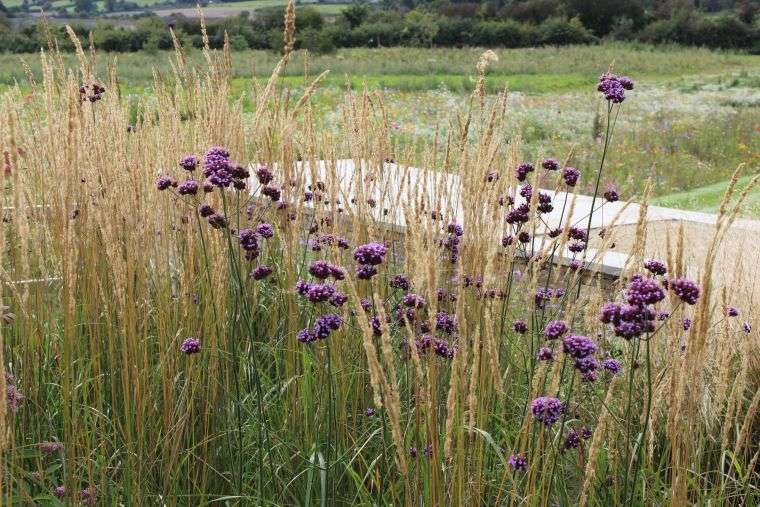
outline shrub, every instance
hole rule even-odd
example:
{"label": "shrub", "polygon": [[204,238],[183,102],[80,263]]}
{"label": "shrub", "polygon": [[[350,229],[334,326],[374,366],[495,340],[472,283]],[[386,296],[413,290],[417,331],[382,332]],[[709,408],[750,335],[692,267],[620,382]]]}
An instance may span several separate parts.
{"label": "shrub", "polygon": [[552,18],[541,24],[538,28],[538,35],[540,43],[551,45],[586,44],[594,41],[594,37],[583,25],[578,18],[567,19],[561,18]]}

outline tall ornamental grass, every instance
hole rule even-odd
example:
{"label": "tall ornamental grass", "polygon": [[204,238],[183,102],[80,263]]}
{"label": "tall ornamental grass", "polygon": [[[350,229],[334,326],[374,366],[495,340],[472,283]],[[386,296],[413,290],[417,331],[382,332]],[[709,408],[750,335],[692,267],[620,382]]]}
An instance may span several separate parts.
{"label": "tall ornamental grass", "polygon": [[[266,85],[251,84],[254,114],[246,116],[230,95],[231,53],[205,50],[203,66],[189,66],[179,45],[169,73],[154,71],[154,93],[135,104],[122,99],[117,74],[93,75],[100,54],[77,43],[78,68],[65,66],[53,43],[40,56],[43,78],[1,96],[0,142],[3,148],[2,319],[0,430],[0,499],[15,504],[231,505],[751,505],[759,503],[758,481],[760,386],[756,301],[751,300],[754,273],[730,287],[713,284],[713,255],[701,266],[690,266],[683,236],[671,238],[668,259],[644,258],[647,230],[643,211],[629,260],[619,280],[608,280],[590,267],[615,241],[615,229],[596,230],[590,216],[572,223],[577,180],[595,181],[594,214],[619,197],[605,178],[605,155],[614,148],[614,122],[636,96],[632,80],[606,72],[598,81],[605,132],[596,167],[573,167],[574,153],[530,162],[522,160],[519,138],[507,139],[502,130],[509,112],[504,95],[486,96],[484,75],[494,55],[486,52],[477,63],[475,91],[422,153],[417,145],[394,145],[380,94],[346,93],[338,135],[329,134],[311,108],[310,97],[323,75],[314,76],[302,96],[294,95],[278,80],[292,55],[293,7],[286,18],[285,52]],[[754,180],[738,197],[730,185],[716,225],[705,241],[718,249]],[[410,160],[443,176],[411,181]],[[544,219],[554,209],[562,210],[561,226],[548,229]],[[352,159],[356,169],[348,185],[339,160]],[[403,218],[403,231],[389,223]]]}

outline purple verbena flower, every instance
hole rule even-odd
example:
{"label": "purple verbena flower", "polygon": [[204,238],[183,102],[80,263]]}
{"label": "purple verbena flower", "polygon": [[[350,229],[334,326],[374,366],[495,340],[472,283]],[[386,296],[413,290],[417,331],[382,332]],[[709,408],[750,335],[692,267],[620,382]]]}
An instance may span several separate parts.
{"label": "purple verbena flower", "polygon": [[570,187],[574,187],[576,185],[580,175],[580,171],[573,167],[567,167],[563,170],[562,175],[566,185]]}
{"label": "purple verbena flower", "polygon": [[518,454],[512,454],[509,458],[508,463],[510,467],[511,467],[513,471],[525,471],[527,468],[527,459],[524,454],[520,453]]}
{"label": "purple verbena flower", "polygon": [[199,163],[198,157],[192,155],[186,155],[181,158],[179,162],[180,167],[187,171],[194,171]]}
{"label": "purple verbena flower", "polygon": [[553,359],[553,352],[551,348],[547,347],[541,347],[538,351],[536,356],[538,360],[543,361],[549,361]]}
{"label": "purple verbena flower", "polygon": [[622,364],[617,359],[611,358],[607,358],[602,361],[601,365],[603,369],[609,372],[613,375],[618,375],[622,370]]}
{"label": "purple verbena flower", "polygon": [[182,343],[180,347],[181,352],[187,355],[194,354],[200,352],[201,348],[201,342],[198,338],[192,337],[187,337]]}
{"label": "purple verbena flower", "polygon": [[560,337],[566,333],[568,329],[567,323],[562,320],[553,320],[546,325],[544,329],[544,335],[549,339],[556,339]]}
{"label": "purple verbena flower", "polygon": [[274,233],[274,229],[272,225],[268,223],[261,223],[256,226],[256,233],[264,238],[269,238],[273,237]]}
{"label": "purple verbena flower", "polygon": [[568,335],[563,340],[563,351],[577,359],[584,358],[596,352],[597,346],[590,338],[580,335]]}
{"label": "purple verbena flower", "polygon": [[165,190],[173,186],[174,182],[171,177],[165,175],[161,175],[156,180],[156,186],[159,191]]}
{"label": "purple verbena flower", "polygon": [[610,184],[606,188],[603,194],[603,196],[607,202],[615,202],[619,200],[619,193],[614,185]]}
{"label": "purple verbena flower", "polygon": [[525,162],[527,163],[520,163],[516,169],[516,177],[520,182],[525,181],[529,173],[534,171],[534,168],[533,164]]}
{"label": "purple verbena flower", "polygon": [[552,158],[546,158],[542,163],[542,167],[547,170],[554,171],[559,169],[559,163],[556,159]]}
{"label": "purple verbena flower", "polygon": [[251,278],[255,280],[261,280],[266,278],[274,271],[271,267],[264,265],[260,265],[253,269],[250,274]]}
{"label": "purple verbena flower", "polygon": [[655,275],[663,275],[667,273],[667,268],[664,262],[656,259],[650,259],[644,262],[644,268],[650,272]]}
{"label": "purple verbena flower", "polygon": [[549,426],[558,421],[565,410],[565,406],[559,399],[555,398],[542,396],[535,399],[531,402],[531,411],[535,419],[547,426]]}
{"label": "purple verbena flower", "polygon": [[354,259],[360,264],[369,265],[377,265],[383,262],[387,249],[382,243],[372,242],[357,247],[354,251],[353,254]]}
{"label": "purple verbena flower", "polygon": [[399,289],[406,291],[409,290],[411,285],[407,277],[400,275],[395,275],[390,279],[389,284],[391,287]]}
{"label": "purple verbena flower", "polygon": [[686,278],[678,278],[669,280],[668,285],[671,290],[684,302],[690,305],[694,305],[697,301],[700,295],[700,289],[696,282]]}
{"label": "purple verbena flower", "polygon": [[528,329],[527,325],[524,320],[518,319],[513,322],[513,328],[517,333],[522,334],[526,333]]}
{"label": "purple verbena flower", "polygon": [[377,268],[372,265],[361,265],[357,266],[355,270],[357,278],[363,280],[368,280],[377,274]]}

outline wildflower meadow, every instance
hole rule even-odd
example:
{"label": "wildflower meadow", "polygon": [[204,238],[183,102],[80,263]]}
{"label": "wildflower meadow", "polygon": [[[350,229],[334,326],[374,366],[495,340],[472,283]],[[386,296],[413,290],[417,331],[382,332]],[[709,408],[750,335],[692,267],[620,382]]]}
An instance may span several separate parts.
{"label": "wildflower meadow", "polygon": [[[251,114],[244,114],[243,99],[232,93],[230,48],[203,51],[203,63],[189,65],[179,41],[166,73],[154,72],[153,93],[125,101],[114,65],[102,76],[93,72],[101,55],[70,34],[77,51],[77,65],[66,64],[53,43],[39,55],[42,76],[0,94],[3,198],[0,381],[0,505],[390,505],[465,506],[757,505],[760,501],[760,312],[754,291],[756,272],[732,281],[716,277],[715,254],[693,267],[682,233],[668,238],[668,256],[646,257],[647,224],[642,215],[620,276],[608,277],[595,268],[600,255],[614,246],[615,231],[597,229],[593,219],[614,203],[635,198],[645,210],[652,183],[642,177],[637,195],[625,195],[605,171],[618,120],[637,97],[636,76],[625,77],[625,60],[602,70],[594,93],[601,112],[599,150],[582,156],[544,146],[537,160],[525,159],[520,136],[508,127],[508,92],[488,94],[487,69],[496,56],[488,51],[472,64],[475,88],[432,136],[399,142],[380,93],[347,90],[328,121],[310,103],[325,74],[311,75],[304,64],[307,86],[296,94],[280,79],[292,59],[293,3],[286,17],[284,54],[267,81],[250,80]],[[739,165],[705,244],[714,253],[725,240],[758,176]],[[580,220],[570,220],[579,184],[594,189],[590,211]],[[747,174],[751,180],[738,192],[734,183]]]}

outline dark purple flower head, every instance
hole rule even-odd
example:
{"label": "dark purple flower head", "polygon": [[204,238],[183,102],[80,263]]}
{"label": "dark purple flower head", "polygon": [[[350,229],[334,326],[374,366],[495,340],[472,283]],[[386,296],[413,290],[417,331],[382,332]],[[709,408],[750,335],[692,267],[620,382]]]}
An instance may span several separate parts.
{"label": "dark purple flower head", "polygon": [[518,241],[521,243],[525,244],[529,242],[530,242],[531,238],[530,234],[526,231],[521,231],[518,235]]}
{"label": "dark purple flower head", "polygon": [[258,250],[258,242],[255,231],[252,229],[243,229],[239,231],[238,236],[239,242],[242,248],[247,251]]}
{"label": "dark purple flower head", "polygon": [[650,272],[655,275],[663,275],[667,273],[667,268],[664,262],[657,259],[649,259],[644,262],[644,268]]}
{"label": "dark purple flower head", "polygon": [[236,164],[231,167],[230,173],[232,177],[241,180],[245,180],[250,176],[250,172],[246,168],[238,164]]}
{"label": "dark purple flower head", "polygon": [[509,235],[503,237],[501,243],[504,248],[506,248],[512,244],[514,240],[513,236]]}
{"label": "dark purple flower head", "polygon": [[577,227],[570,227],[568,230],[568,238],[581,241],[587,241],[587,235],[585,230]]}
{"label": "dark purple flower head", "polygon": [[681,323],[684,330],[684,331],[688,331],[691,327],[692,323],[691,319],[687,318],[684,318]]}
{"label": "dark purple flower head", "polygon": [[513,322],[513,329],[518,333],[523,334],[527,332],[528,328],[527,329],[527,325],[524,320],[518,319]]}
{"label": "dark purple flower head", "polygon": [[542,347],[538,350],[537,355],[537,359],[541,361],[549,361],[553,359],[553,352],[551,348],[547,347]]}
{"label": "dark purple flower head", "polygon": [[580,335],[568,335],[563,340],[563,348],[564,352],[576,358],[577,359],[584,358],[596,352],[597,348],[596,344],[588,337]]}
{"label": "dark purple flower head", "polygon": [[314,324],[314,334],[320,339],[326,339],[331,333],[331,332],[339,329],[342,323],[342,319],[340,315],[334,314],[326,314],[317,318]]}
{"label": "dark purple flower head", "polygon": [[539,203],[536,210],[540,213],[550,213],[554,209],[550,195],[542,192],[539,192],[538,199]]}
{"label": "dark purple flower head", "polygon": [[256,233],[264,238],[269,238],[273,237],[274,233],[274,229],[272,225],[268,223],[261,223],[256,226]]}
{"label": "dark purple flower head", "polygon": [[547,170],[554,171],[559,169],[559,163],[556,159],[552,158],[546,158],[542,163],[542,167]]}
{"label": "dark purple flower head", "polygon": [[626,76],[619,76],[618,79],[619,83],[622,85],[625,90],[633,90],[634,86],[634,81],[628,77]]}
{"label": "dark purple flower head", "polygon": [[329,301],[331,305],[336,307],[340,307],[344,305],[348,301],[348,297],[343,293],[337,290],[336,289],[334,293],[331,297]]}
{"label": "dark purple flower head", "polygon": [[531,199],[533,194],[533,190],[531,185],[529,184],[525,184],[520,190],[520,195],[530,202]]}
{"label": "dark purple flower head", "polygon": [[371,407],[370,407],[366,409],[364,415],[367,417],[371,417],[375,415],[376,413],[375,409]]}
{"label": "dark purple flower head", "polygon": [[161,175],[156,180],[156,186],[158,190],[162,191],[167,189],[172,186],[174,182],[171,177],[165,175]]}
{"label": "dark purple flower head", "polygon": [[180,195],[194,195],[197,193],[199,186],[195,180],[189,179],[184,181],[178,185],[177,190]]}
{"label": "dark purple flower head", "polygon": [[357,279],[364,280],[369,280],[377,274],[377,268],[372,265],[361,265],[356,267],[355,271]]}
{"label": "dark purple flower head", "polygon": [[447,228],[447,232],[456,236],[456,237],[460,237],[463,236],[464,231],[462,226],[454,222],[452,222],[448,224]]}
{"label": "dark purple flower head", "polygon": [[187,337],[183,342],[180,347],[181,352],[187,355],[194,354],[200,352],[201,346],[201,341],[194,337]]}
{"label": "dark purple flower head", "polygon": [[533,164],[525,162],[527,163],[520,163],[516,169],[516,177],[520,182],[525,181],[529,173],[534,171],[534,168]]}
{"label": "dark purple flower head", "polygon": [[608,358],[602,361],[601,365],[603,369],[609,372],[613,375],[618,375],[622,370],[622,364],[616,359],[612,358]]}
{"label": "dark purple flower head", "polygon": [[310,263],[309,268],[309,273],[315,277],[320,279],[324,279],[328,278],[331,274],[331,265],[329,262],[322,260],[315,260]]}
{"label": "dark purple flower head", "polygon": [[576,359],[574,365],[575,367],[580,373],[585,374],[596,372],[601,366],[598,360],[592,356],[587,356]]}
{"label": "dark purple flower head", "polygon": [[668,287],[684,302],[693,306],[697,301],[700,295],[700,287],[693,281],[686,278],[678,278],[669,280]]}
{"label": "dark purple flower head", "polygon": [[406,293],[402,298],[402,303],[404,306],[416,308],[423,308],[426,304],[425,298],[417,294],[411,293]]}
{"label": "dark purple flower head", "polygon": [[313,332],[307,328],[305,328],[297,332],[297,340],[302,343],[306,344],[314,342],[317,338],[314,332]]}
{"label": "dark purple flower head", "polygon": [[418,451],[416,447],[414,446],[413,446],[409,448],[409,451],[410,457],[415,458],[417,458],[418,454]]}
{"label": "dark purple flower head", "polygon": [[261,185],[266,185],[272,181],[273,175],[271,171],[267,165],[259,165],[256,169],[256,175],[258,180]]}
{"label": "dark purple flower head", "polygon": [[330,285],[324,284],[309,284],[306,290],[306,295],[307,299],[313,303],[317,303],[327,301],[332,297],[336,289]]}
{"label": "dark purple flower head", "polygon": [[60,485],[55,487],[54,487],[52,491],[53,496],[60,499],[66,496],[66,489],[64,485]]}
{"label": "dark purple flower head", "polygon": [[209,205],[204,203],[198,206],[198,212],[200,216],[205,218],[210,216],[214,214],[215,212],[213,208]]}
{"label": "dark purple flower head", "polygon": [[556,339],[560,337],[566,333],[568,329],[567,323],[562,320],[555,320],[549,322],[546,326],[544,330],[544,335],[549,339]]}
{"label": "dark purple flower head", "polygon": [[204,173],[207,177],[209,177],[219,171],[229,171],[231,164],[229,152],[223,148],[218,146],[210,148],[205,154],[203,163]]}
{"label": "dark purple flower head", "polygon": [[436,325],[435,323],[436,330],[444,332],[444,333],[451,334],[455,332],[457,327],[457,320],[455,315],[444,312],[438,312],[435,316]]}
{"label": "dark purple flower head", "polygon": [[665,299],[665,292],[659,283],[654,278],[645,278],[639,275],[632,276],[632,278],[625,293],[626,300],[629,304],[638,306],[654,304]]}
{"label": "dark purple flower head", "polygon": [[609,73],[604,73],[599,79],[597,90],[603,94],[604,98],[614,104],[619,104],[625,100],[625,90],[629,90],[633,89],[633,81],[629,78],[624,76],[622,77]]}
{"label": "dark purple flower head", "polygon": [[509,224],[515,224],[524,223],[529,220],[530,210],[529,206],[525,202],[519,206],[507,212],[505,216],[505,221]]}
{"label": "dark purple flower head", "polygon": [[563,446],[563,450],[567,450],[576,448],[580,445],[581,439],[580,433],[574,428],[570,428],[567,433]]}
{"label": "dark purple flower head", "polygon": [[576,185],[580,175],[580,171],[573,167],[566,167],[563,171],[562,175],[566,185],[570,187],[574,187]]}
{"label": "dark purple flower head", "polygon": [[531,411],[535,419],[545,425],[549,426],[558,421],[565,410],[564,404],[558,398],[546,397],[542,396],[535,399],[531,402]]}
{"label": "dark purple flower head", "polygon": [[453,359],[456,352],[456,347],[451,346],[449,343],[442,339],[437,339],[437,337],[434,341],[433,346],[434,353],[440,357],[447,359]]}
{"label": "dark purple flower head", "polygon": [[568,245],[568,250],[573,253],[579,253],[586,249],[586,243],[582,241],[571,241]]}
{"label": "dark purple flower head", "polygon": [[353,253],[353,257],[358,263],[368,265],[377,265],[383,262],[387,249],[382,243],[372,242],[357,247]]}
{"label": "dark purple flower head", "polygon": [[748,334],[751,332],[752,328],[751,324],[749,321],[745,321],[742,325],[743,331]]}
{"label": "dark purple flower head", "polygon": [[512,454],[508,461],[509,466],[515,471],[525,471],[527,468],[527,459],[524,454],[520,453],[521,454]]}
{"label": "dark purple flower head", "polygon": [[361,298],[360,300],[360,304],[363,309],[365,312],[369,312],[373,307],[372,303],[369,299],[365,298]]}
{"label": "dark purple flower head", "polygon": [[224,215],[218,213],[214,213],[208,216],[208,221],[212,228],[220,229],[227,227],[227,220]]}
{"label": "dark purple flower head", "polygon": [[255,280],[261,280],[267,278],[273,271],[271,267],[264,265],[260,265],[253,269],[250,274],[251,278]]}
{"label": "dark purple flower head", "polygon": [[192,155],[186,155],[180,159],[179,164],[184,170],[189,171],[194,171],[199,163],[198,157]]}
{"label": "dark purple flower head", "polygon": [[604,197],[607,202],[614,202],[618,201],[620,197],[618,191],[614,185],[610,184],[606,188],[603,194]]}
{"label": "dark purple flower head", "polygon": [[399,289],[406,291],[410,289],[410,283],[407,277],[400,275],[395,275],[390,279],[389,284],[391,287]]}
{"label": "dark purple flower head", "polygon": [[261,193],[271,199],[271,201],[276,202],[280,200],[281,194],[281,189],[276,186],[271,186],[267,185],[261,189]]}
{"label": "dark purple flower head", "polygon": [[735,307],[730,305],[726,307],[726,315],[729,317],[736,317],[740,314],[739,310]]}

